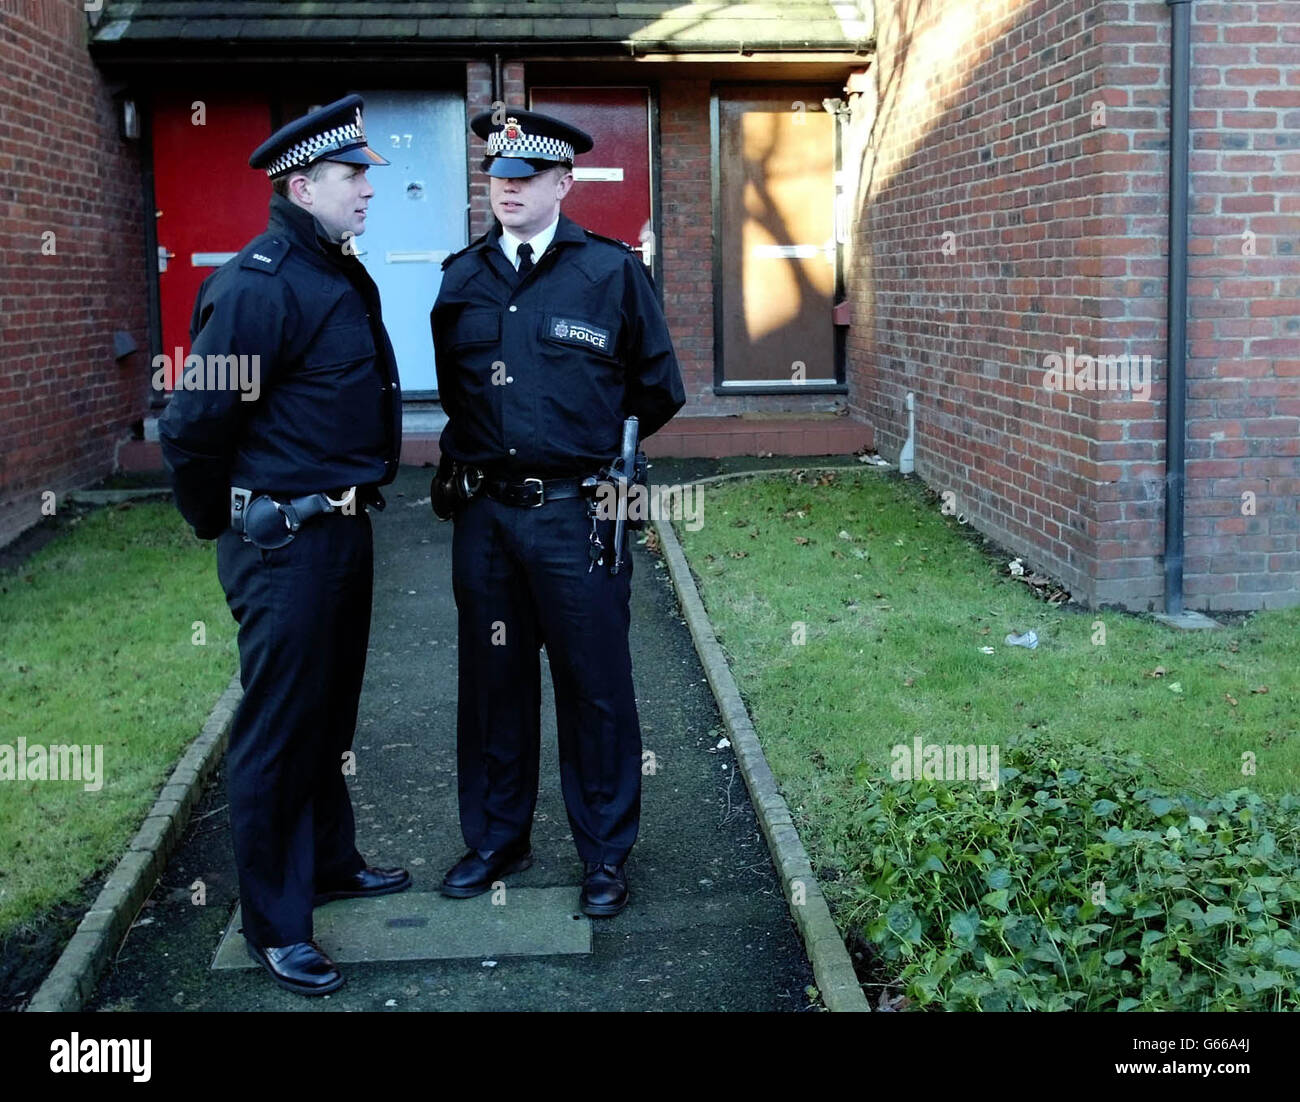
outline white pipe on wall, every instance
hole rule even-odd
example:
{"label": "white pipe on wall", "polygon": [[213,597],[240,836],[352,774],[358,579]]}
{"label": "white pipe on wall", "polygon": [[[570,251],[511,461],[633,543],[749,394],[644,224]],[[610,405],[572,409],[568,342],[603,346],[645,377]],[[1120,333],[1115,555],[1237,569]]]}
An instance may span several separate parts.
{"label": "white pipe on wall", "polygon": [[908,392],[905,400],[908,417],[908,429],[907,436],[899,455],[898,467],[900,474],[909,474],[914,472],[915,409],[914,392]]}

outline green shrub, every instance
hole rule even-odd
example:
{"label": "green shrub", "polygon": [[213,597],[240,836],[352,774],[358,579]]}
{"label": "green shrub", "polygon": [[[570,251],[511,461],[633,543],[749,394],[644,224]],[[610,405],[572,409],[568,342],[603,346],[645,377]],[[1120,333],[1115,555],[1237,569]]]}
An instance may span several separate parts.
{"label": "green shrub", "polygon": [[1087,747],[1053,748],[1036,736],[1003,744],[1000,787],[992,793],[971,785],[918,782],[883,784],[861,769],[862,793],[850,827],[859,865],[847,878],[849,927],[859,927],[915,1007],[952,1010],[1276,1010],[1300,1008],[1300,943],[1295,932],[1300,903],[1300,800],[1290,794],[1270,801],[1245,788],[1207,800],[1148,787],[1150,773],[1140,758]]}

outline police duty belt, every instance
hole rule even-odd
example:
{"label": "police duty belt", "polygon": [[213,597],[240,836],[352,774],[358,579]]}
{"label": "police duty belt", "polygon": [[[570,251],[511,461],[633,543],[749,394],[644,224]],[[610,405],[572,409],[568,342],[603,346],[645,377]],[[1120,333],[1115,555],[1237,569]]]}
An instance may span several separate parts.
{"label": "police duty belt", "polygon": [[278,502],[268,494],[254,495],[252,490],[231,486],[231,526],[246,541],[263,550],[273,550],[286,546],[294,539],[304,523],[319,515],[355,507],[358,487],[351,486],[337,499],[324,492],[318,492]]}

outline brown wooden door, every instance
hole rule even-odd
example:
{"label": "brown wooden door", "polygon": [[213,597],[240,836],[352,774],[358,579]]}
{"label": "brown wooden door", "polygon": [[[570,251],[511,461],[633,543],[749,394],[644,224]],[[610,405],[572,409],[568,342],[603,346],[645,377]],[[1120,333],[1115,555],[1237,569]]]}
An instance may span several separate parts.
{"label": "brown wooden door", "polygon": [[718,88],[716,109],[718,172],[718,294],[720,298],[720,368],[718,381],[721,387],[795,387],[836,382],[836,347],[832,317],[838,258],[835,211],[835,119],[822,108],[822,99],[836,96],[836,89],[818,85],[755,85]]}

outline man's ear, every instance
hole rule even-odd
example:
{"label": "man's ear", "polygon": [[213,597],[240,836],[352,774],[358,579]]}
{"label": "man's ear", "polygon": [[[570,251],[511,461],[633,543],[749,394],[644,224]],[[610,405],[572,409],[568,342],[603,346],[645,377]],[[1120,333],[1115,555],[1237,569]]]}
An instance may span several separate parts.
{"label": "man's ear", "polygon": [[567,169],[557,181],[557,186],[559,190],[558,198],[562,200],[566,197],[574,182],[574,177],[571,169]]}
{"label": "man's ear", "polygon": [[305,173],[297,172],[290,176],[287,187],[292,198],[302,206],[310,206],[312,202],[310,191],[311,180]]}

